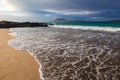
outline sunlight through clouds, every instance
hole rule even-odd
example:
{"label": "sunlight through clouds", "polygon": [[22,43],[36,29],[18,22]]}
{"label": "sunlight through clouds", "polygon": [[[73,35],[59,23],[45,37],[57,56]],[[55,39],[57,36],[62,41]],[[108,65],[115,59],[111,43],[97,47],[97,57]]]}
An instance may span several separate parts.
{"label": "sunlight through clouds", "polygon": [[8,1],[4,0],[0,0],[0,11],[14,11],[15,9],[13,6],[6,2]]}
{"label": "sunlight through clouds", "polygon": [[[0,20],[2,16],[12,16],[16,17],[16,20],[19,17],[24,17],[24,20],[28,20],[28,17],[35,20],[43,20],[47,21],[54,18],[58,17],[59,18],[63,17],[67,19],[87,20],[91,19],[95,20],[99,20],[104,19],[102,20],[113,19],[119,19],[120,17],[120,4],[119,6],[120,0],[115,1],[111,0],[50,0],[52,1],[48,0],[0,0]],[[11,19],[12,21],[12,18]]]}
{"label": "sunlight through clouds", "polygon": [[0,20],[7,20],[5,19],[9,20],[13,20],[14,18],[14,21],[16,17],[16,20],[22,17],[26,17],[31,16],[29,14],[24,11],[20,11],[17,9],[16,8],[16,7],[11,4],[6,0],[0,0]]}

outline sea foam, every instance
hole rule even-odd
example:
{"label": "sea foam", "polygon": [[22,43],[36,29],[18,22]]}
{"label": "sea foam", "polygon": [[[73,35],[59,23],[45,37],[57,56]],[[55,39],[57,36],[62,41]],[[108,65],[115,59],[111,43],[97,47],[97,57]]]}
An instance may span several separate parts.
{"label": "sea foam", "polygon": [[111,27],[107,26],[109,27],[96,26],[82,26],[68,25],[53,25],[49,27],[63,28],[67,28],[76,29],[89,30],[102,31],[115,32],[120,32],[120,28]]}
{"label": "sea foam", "polygon": [[29,51],[30,54],[35,57],[36,61],[40,64],[40,68],[41,78],[44,80],[102,80],[100,79],[109,80],[119,80],[120,78],[120,52],[120,33],[116,33],[97,31],[76,29],[55,28],[51,27],[44,28],[38,27],[40,28],[11,28],[10,30],[15,38],[9,41],[9,45],[19,50],[25,50]]}

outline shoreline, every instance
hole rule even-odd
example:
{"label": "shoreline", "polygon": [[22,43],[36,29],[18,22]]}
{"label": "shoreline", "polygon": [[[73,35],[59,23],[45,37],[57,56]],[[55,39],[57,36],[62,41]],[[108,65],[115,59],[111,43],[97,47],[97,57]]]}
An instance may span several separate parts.
{"label": "shoreline", "polygon": [[45,80],[43,76],[44,75],[42,71],[42,67],[38,60],[35,58],[29,50],[26,51],[34,58],[37,63],[38,65],[39,63],[39,68],[40,78],[41,80]]}
{"label": "shoreline", "polygon": [[[28,52],[26,53],[28,53],[34,58],[37,63],[38,65],[39,63],[39,69],[38,69],[40,77],[40,80],[44,80],[43,74],[42,71],[42,66],[41,65],[35,57],[36,56],[33,56],[31,52],[28,50],[24,50]],[[9,32],[8,35],[13,36],[14,38],[14,36],[9,28]],[[9,43],[10,39],[8,42],[9,47],[10,46],[11,46]],[[13,48],[16,50],[18,50],[16,48],[12,47]],[[20,51],[22,51],[21,49]]]}
{"label": "shoreline", "polygon": [[1,50],[0,54],[1,58],[0,56],[0,64],[3,64],[1,65],[0,66],[0,80],[40,80],[41,76],[40,78],[39,67],[40,67],[39,65],[34,58],[34,57],[29,54],[28,51],[24,51],[16,50],[9,45],[8,46],[8,42],[11,38],[12,39],[14,38],[10,35],[8,34],[10,33],[9,29],[0,29],[0,38],[1,36],[0,43],[0,52]]}
{"label": "shoreline", "polygon": [[[49,27],[51,28],[11,28],[10,30],[12,33],[13,37],[15,37],[15,39],[10,41],[9,44],[13,47],[18,50],[27,50],[30,54],[34,56],[41,65],[39,66],[42,66],[41,71],[43,74],[40,75],[44,77],[44,79],[56,80],[57,79],[63,80],[76,79],[114,79],[119,79],[119,72],[116,71],[119,70],[119,48],[120,42],[119,44],[120,38],[120,34],[116,33],[104,32],[100,31],[82,30],[78,29],[78,30],[71,29],[67,29],[53,28]],[[111,72],[110,74],[107,72]],[[84,76],[87,75],[89,76]]]}

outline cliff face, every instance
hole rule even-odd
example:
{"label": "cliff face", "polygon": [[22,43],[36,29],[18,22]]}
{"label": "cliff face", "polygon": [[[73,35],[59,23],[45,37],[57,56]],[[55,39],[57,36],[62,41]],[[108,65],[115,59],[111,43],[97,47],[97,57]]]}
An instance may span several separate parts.
{"label": "cliff face", "polygon": [[3,21],[0,21],[0,28],[5,28],[18,27],[48,27],[48,24],[47,23],[43,23],[31,22],[25,22],[21,23],[17,22]]}

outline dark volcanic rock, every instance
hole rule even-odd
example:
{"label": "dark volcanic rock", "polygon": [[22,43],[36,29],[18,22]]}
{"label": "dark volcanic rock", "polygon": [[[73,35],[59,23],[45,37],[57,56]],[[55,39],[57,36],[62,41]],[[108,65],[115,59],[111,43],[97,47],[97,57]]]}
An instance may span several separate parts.
{"label": "dark volcanic rock", "polygon": [[21,22],[23,23],[16,22],[4,21],[0,21],[0,28],[5,28],[18,27],[48,27],[48,24],[47,23],[43,23],[31,22]]}

